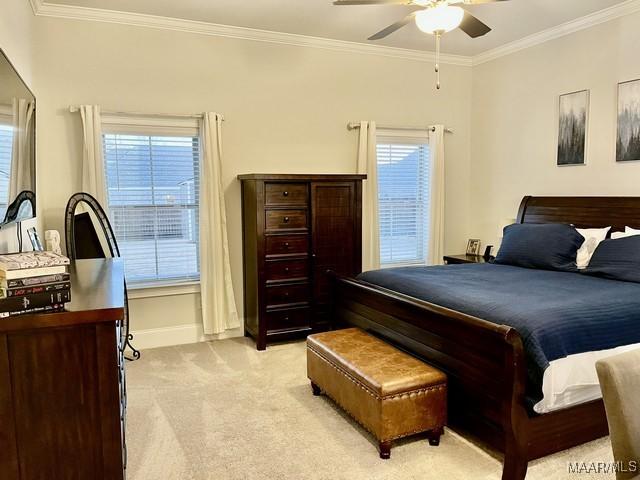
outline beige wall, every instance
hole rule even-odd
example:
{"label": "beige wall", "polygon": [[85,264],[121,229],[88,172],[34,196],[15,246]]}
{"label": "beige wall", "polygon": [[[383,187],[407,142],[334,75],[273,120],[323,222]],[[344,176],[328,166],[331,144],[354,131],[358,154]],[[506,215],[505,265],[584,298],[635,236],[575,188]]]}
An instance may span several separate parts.
{"label": "beige wall", "polygon": [[33,86],[33,42],[34,36],[33,27],[35,20],[33,13],[28,1],[22,0],[2,0],[0,3],[0,46],[21,75],[27,84],[31,87]]}
{"label": "beige wall", "polygon": [[[640,78],[640,57],[637,52],[640,41],[640,14],[634,14],[477,66],[473,68],[471,171],[472,185],[472,215],[470,234],[491,243],[497,240],[499,226],[506,218],[514,218],[521,198],[526,195],[640,195],[640,163],[615,164],[615,153],[617,82]],[[586,166],[556,167],[558,95],[583,89],[591,89],[591,103]]]}
{"label": "beige wall", "polygon": [[[433,66],[427,63],[365,55],[231,39],[109,24],[38,17],[36,23],[35,77],[38,96],[39,201],[43,208],[45,228],[63,229],[63,209],[70,194],[80,188],[81,134],[79,116],[68,113],[68,105],[101,104],[103,108],[130,111],[188,113],[208,110],[224,113],[224,174],[233,276],[238,306],[242,304],[240,189],[235,175],[249,172],[354,173],[357,133],[347,131],[346,123],[353,120],[372,119],[384,124],[415,125],[442,123],[456,130],[454,135],[447,135],[447,208],[446,251],[457,252],[464,248],[468,231],[471,68],[443,65],[443,89],[437,93],[433,86]],[[200,322],[197,296],[193,294],[132,301],[132,328],[138,330]]]}

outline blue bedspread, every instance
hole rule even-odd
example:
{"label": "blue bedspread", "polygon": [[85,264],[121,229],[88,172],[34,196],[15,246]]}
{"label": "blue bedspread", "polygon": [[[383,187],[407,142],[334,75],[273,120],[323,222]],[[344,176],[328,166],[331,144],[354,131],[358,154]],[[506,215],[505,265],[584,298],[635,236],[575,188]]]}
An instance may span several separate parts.
{"label": "blue bedspread", "polygon": [[619,346],[640,343],[640,284],[592,277],[582,274],[540,270],[492,264],[392,268],[366,272],[358,276],[361,280],[423,300],[496,323],[514,327],[522,337],[526,351],[530,383],[528,395],[535,401],[542,398],[542,379],[549,362],[572,354],[609,349]]}

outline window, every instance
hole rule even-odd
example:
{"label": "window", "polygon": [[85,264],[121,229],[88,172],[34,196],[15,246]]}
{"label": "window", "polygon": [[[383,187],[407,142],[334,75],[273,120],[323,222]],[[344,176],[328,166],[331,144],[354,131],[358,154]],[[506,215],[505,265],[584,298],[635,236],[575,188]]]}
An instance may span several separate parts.
{"label": "window", "polygon": [[425,264],[427,259],[429,227],[429,148],[426,138],[398,136],[378,136],[377,153],[380,245],[380,260],[382,266],[416,264]]}
{"label": "window", "polygon": [[8,200],[10,176],[13,142],[13,128],[11,124],[3,122],[0,116],[0,218],[4,218],[6,210],[8,206]]}
{"label": "window", "polygon": [[108,123],[103,122],[103,142],[109,214],[122,255],[125,260],[125,273],[127,280],[133,284],[184,281],[199,279],[199,191],[200,143],[197,125],[191,127],[124,124],[111,119]]}

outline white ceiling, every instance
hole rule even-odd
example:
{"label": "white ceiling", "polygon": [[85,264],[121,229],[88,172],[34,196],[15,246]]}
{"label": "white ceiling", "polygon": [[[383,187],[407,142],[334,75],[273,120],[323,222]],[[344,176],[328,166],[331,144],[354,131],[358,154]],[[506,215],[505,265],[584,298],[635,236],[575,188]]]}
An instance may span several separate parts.
{"label": "white ceiling", "polygon": [[[402,6],[333,6],[330,0],[45,0],[50,4],[60,4],[146,14],[304,35],[418,50],[433,51],[435,42],[432,36],[421,33],[413,23],[379,42],[367,42],[367,37],[405,16],[416,7]],[[445,53],[469,56],[475,55],[547,29],[624,2],[626,0],[512,0],[504,2],[468,7],[479,18],[494,29],[482,38],[472,39],[458,29],[444,36],[442,49]]]}

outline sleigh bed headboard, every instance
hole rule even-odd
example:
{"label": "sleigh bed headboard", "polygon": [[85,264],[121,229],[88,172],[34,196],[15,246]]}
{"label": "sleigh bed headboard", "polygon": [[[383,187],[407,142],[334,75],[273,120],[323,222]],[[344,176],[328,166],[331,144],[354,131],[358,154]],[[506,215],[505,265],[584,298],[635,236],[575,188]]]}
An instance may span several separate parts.
{"label": "sleigh bed headboard", "polygon": [[595,228],[612,226],[612,231],[623,231],[626,226],[640,229],[640,197],[545,197],[525,196],[521,202],[517,219],[517,223],[559,223],[572,224],[580,228]]}

